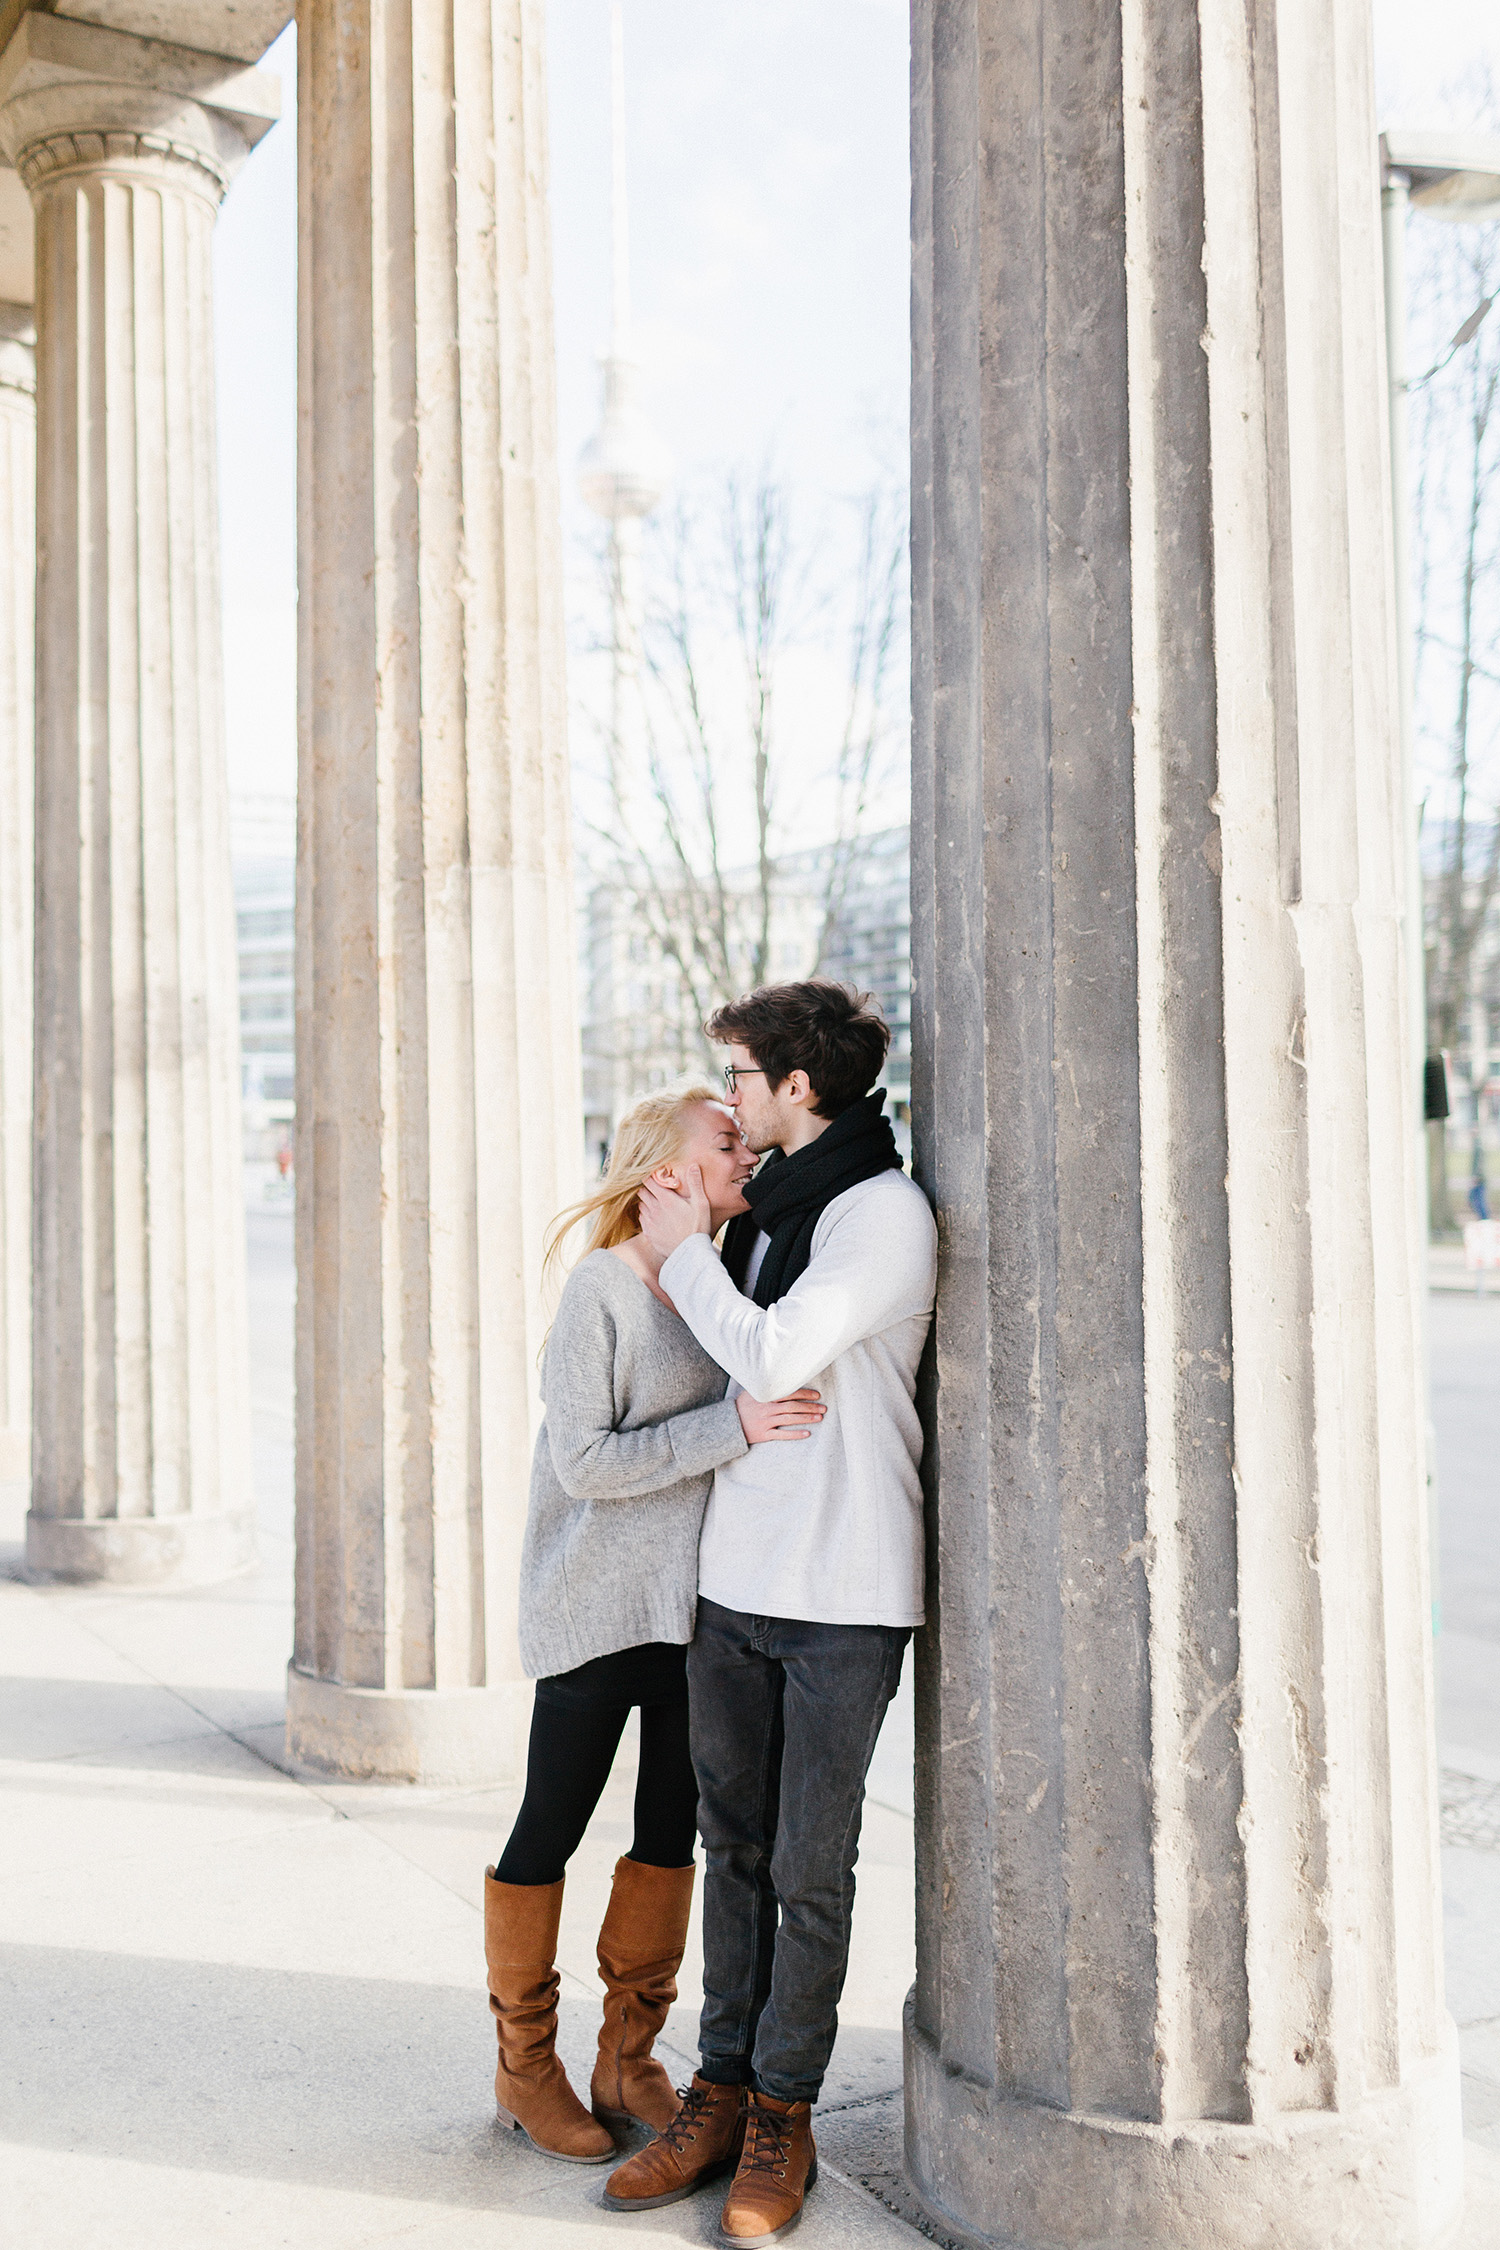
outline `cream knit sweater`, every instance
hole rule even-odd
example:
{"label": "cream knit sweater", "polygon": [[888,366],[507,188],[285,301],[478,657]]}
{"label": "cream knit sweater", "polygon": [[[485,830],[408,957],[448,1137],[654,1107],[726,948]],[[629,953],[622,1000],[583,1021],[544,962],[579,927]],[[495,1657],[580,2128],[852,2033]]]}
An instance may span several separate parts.
{"label": "cream knit sweater", "polygon": [[919,1468],[923,1440],[914,1400],[916,1375],[934,1304],[937,1241],[934,1217],[921,1191],[905,1174],[891,1169],[831,1199],[815,1224],[810,1262],[785,1296],[764,1310],[736,1289],[705,1236],[695,1234],[664,1261],[660,1280],[701,1344],[752,1397],[770,1401],[807,1384],[820,1390],[828,1410],[822,1425],[805,1442],[759,1446],[718,1466],[700,1544],[699,1594],[739,1612],[837,1623],[915,1626],[923,1621],[923,1515]]}

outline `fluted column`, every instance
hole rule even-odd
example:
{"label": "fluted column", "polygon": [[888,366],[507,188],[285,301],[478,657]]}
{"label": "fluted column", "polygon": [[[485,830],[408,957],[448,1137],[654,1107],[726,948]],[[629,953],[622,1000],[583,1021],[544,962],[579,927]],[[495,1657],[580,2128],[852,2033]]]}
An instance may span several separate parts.
{"label": "fluted column", "polygon": [[0,303],[0,1479],[25,1477],[30,1453],[30,1361],[32,1085],[32,970],[33,635],[35,566],[35,363],[32,307]]}
{"label": "fluted column", "polygon": [[1349,0],[918,0],[914,21],[915,1117],[944,1241],[930,1415],[932,1602],[919,1671],[918,1977],[908,2015],[907,2150],[912,2177],[940,2220],[1006,2245],[1322,2250],[1330,2243],[1433,2244],[1454,2216],[1460,2181],[1457,2057],[1441,1989],[1411,1122],[1369,8]]}
{"label": "fluted column", "polygon": [[513,1772],[528,1698],[516,1654],[516,1580],[536,1398],[541,1237],[548,1218],[578,1190],[581,1135],[569,857],[541,13],[537,0],[312,0],[299,17],[301,170],[301,756],[299,821],[297,1617],[287,1736],[294,1758],[355,1774],[457,1779]]}
{"label": "fluted column", "polygon": [[223,740],[212,330],[211,232],[228,177],[275,114],[274,83],[210,57],[57,17],[28,14],[0,59],[0,139],[32,195],[37,233],[38,431],[35,1285],[33,1305],[33,1493],[26,1545],[30,1567],[67,1578],[160,1584],[221,1575],[245,1564],[251,1545],[236,976]]}

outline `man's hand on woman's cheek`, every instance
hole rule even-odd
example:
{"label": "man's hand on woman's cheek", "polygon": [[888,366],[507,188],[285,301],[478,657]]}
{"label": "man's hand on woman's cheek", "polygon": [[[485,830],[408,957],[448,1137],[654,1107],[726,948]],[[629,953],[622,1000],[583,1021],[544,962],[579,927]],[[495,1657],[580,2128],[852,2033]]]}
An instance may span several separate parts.
{"label": "man's hand on woman's cheek", "polygon": [[664,1259],[694,1233],[711,1234],[711,1213],[699,1166],[689,1166],[687,1189],[678,1189],[654,1180],[647,1181],[640,1191],[639,1203],[641,1231],[653,1252]]}

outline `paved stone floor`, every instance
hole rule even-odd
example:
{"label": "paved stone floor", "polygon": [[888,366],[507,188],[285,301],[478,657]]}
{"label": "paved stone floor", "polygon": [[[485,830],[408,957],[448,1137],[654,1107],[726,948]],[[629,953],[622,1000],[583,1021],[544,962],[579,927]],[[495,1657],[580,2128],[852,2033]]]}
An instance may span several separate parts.
{"label": "paved stone floor", "polygon": [[[306,1783],[281,1768],[281,1707],[291,1597],[291,1217],[271,1206],[250,1214],[261,1567],[255,1576],[182,1596],[149,1597],[27,1587],[19,1578],[23,1489],[0,1488],[0,1771],[6,1849],[0,1863],[0,2238],[9,2250],[347,2250],[386,2242],[410,2250],[567,2250],[615,2237],[643,2247],[714,2240],[716,2195],[627,2222],[598,2209],[601,2173],[551,2165],[492,2122],[492,2041],[480,1965],[479,1875],[509,1826],[510,1791],[429,1792]],[[1500,1293],[1483,1305],[1457,1295],[1433,1303],[1454,1724],[1464,1767],[1444,1784],[1451,2002],[1462,2029],[1473,2195],[1454,2250],[1500,2250],[1500,1700],[1487,1678],[1500,1664],[1500,1554],[1493,1533],[1500,1440]],[[817,2126],[823,2173],[797,2240],[801,2250],[917,2245],[900,2173],[900,2006],[911,1977],[910,1703],[902,1700],[883,1743],[862,1850],[855,1954],[835,2062]],[[629,1840],[630,1743],[570,1880],[563,1939],[563,2047],[571,2070],[585,2078],[598,2014],[591,1945],[611,1863]],[[669,2036],[678,2069],[691,2067],[697,1932]]]}
{"label": "paved stone floor", "polygon": [[[1437,1509],[1442,1627],[1439,1656],[1445,1907],[1449,2003],[1461,2033],[1466,2133],[1478,2164],[1487,2162],[1500,2181],[1500,1536],[1500,1288],[1479,1295],[1449,1270],[1428,1298],[1433,1417],[1437,1436]],[[1500,2218],[1481,2223],[1476,2216],[1465,2250],[1500,2241]]]}

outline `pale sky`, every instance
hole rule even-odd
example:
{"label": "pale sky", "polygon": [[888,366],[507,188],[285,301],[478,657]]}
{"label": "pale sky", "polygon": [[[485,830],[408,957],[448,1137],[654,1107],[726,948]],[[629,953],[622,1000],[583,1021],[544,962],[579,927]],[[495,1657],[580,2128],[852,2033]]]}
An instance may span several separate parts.
{"label": "pale sky", "polygon": [[[702,0],[626,0],[633,297],[644,404],[686,480],[770,460],[796,488],[833,499],[859,490],[899,453],[904,439],[908,353],[907,9],[904,0],[757,0],[752,8],[705,7]],[[289,795],[295,787],[295,33],[288,30],[263,65],[283,76],[284,117],[249,161],[223,208],[217,246],[221,475],[231,787]],[[576,577],[590,525],[573,489],[573,464],[598,412],[597,354],[608,337],[608,0],[548,0],[554,254],[564,521]],[[1381,123],[1463,123],[1461,80],[1486,55],[1500,78],[1500,7],[1492,0],[1375,0]]]}

